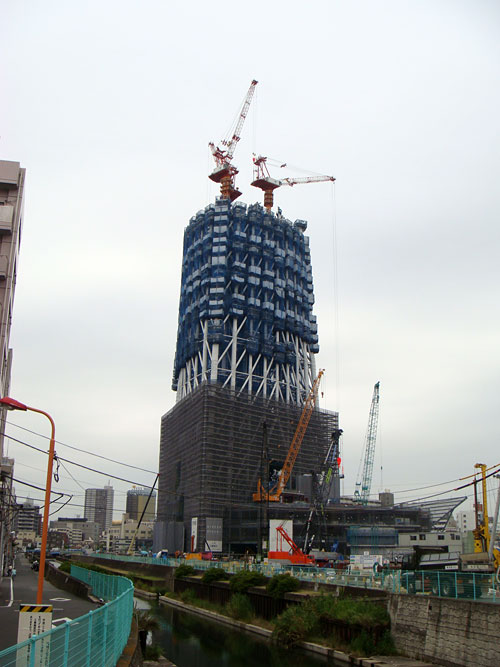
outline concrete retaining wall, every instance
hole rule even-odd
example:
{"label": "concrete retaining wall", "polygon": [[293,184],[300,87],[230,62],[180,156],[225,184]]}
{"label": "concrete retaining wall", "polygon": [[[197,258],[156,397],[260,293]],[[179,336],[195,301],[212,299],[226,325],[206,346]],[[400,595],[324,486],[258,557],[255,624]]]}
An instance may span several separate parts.
{"label": "concrete retaining wall", "polygon": [[415,659],[433,661],[446,667],[490,667],[500,664],[500,605],[488,603],[414,595],[391,595],[388,604],[388,608],[391,618],[391,632],[398,650]]}
{"label": "concrete retaining wall", "polygon": [[73,577],[69,574],[58,569],[47,563],[45,569],[45,578],[56,587],[70,592],[84,599],[90,599],[91,590],[89,585]]}

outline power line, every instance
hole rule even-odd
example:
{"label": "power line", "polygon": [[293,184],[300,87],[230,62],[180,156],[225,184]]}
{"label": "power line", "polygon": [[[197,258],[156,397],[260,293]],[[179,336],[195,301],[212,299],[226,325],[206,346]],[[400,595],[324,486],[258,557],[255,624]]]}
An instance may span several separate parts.
{"label": "power line", "polygon": [[[153,474],[157,474],[157,472],[146,469],[121,461],[115,460],[105,456],[65,443],[61,441],[55,440],[55,443],[74,450],[114,463],[134,469]],[[32,430],[9,421],[5,421],[8,425],[14,426],[35,435],[48,440],[51,439],[45,435]]]}
{"label": "power line", "polygon": [[[140,486],[150,489],[152,487],[143,483],[131,480],[106,472],[101,471],[70,460],[69,459],[58,456],[60,460],[65,462],[85,469],[104,476],[110,478],[125,482],[133,485]],[[9,439],[26,446],[39,452],[47,455],[46,451],[9,435],[6,435]]]}

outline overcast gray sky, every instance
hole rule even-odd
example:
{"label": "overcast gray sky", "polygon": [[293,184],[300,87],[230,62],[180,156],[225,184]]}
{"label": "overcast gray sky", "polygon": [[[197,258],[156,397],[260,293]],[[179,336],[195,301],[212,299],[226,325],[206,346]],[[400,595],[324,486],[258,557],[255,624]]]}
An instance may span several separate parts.
{"label": "overcast gray sky", "polygon": [[[157,470],[160,418],[174,403],[171,381],[176,337],[183,231],[193,213],[214,200],[218,190],[206,177],[212,166],[207,144],[224,136],[253,77],[260,81],[236,156],[243,202],[261,201],[261,192],[250,187],[252,151],[338,178],[335,185],[317,184],[278,189],[274,199],[289,219],[308,219],[321,350],[317,367],[325,367],[322,407],[340,411],[347,493],[354,491],[374,383],[381,381],[380,424],[372,492],[387,488],[399,492],[472,474],[474,463],[499,464],[499,232],[500,4],[495,1],[435,0],[236,2],[88,1],[84,3],[20,0],[3,4],[0,28],[1,97],[0,158],[19,161],[27,170],[25,215],[11,341],[14,351],[11,396],[52,413],[60,441],[152,470]],[[8,451],[16,460],[16,478],[44,485],[46,457],[11,440]],[[61,472],[58,487],[75,493],[74,505],[62,514],[78,513],[84,487],[105,484],[107,478],[71,466]],[[58,446],[58,454],[140,483],[152,483],[154,475],[124,468]],[[41,433],[49,432],[43,417],[16,413],[8,421]],[[44,448],[45,441],[12,425],[7,431],[17,438]],[[125,508],[124,493],[131,484],[115,482],[117,511]],[[396,494],[400,500],[426,495],[421,491]],[[302,174],[276,169],[274,176]]]}

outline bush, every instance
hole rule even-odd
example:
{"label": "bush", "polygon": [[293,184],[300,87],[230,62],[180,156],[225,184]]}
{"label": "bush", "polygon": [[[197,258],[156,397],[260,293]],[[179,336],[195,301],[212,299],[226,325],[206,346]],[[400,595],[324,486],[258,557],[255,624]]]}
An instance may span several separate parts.
{"label": "bush", "polygon": [[353,652],[360,654],[364,656],[369,656],[375,654],[375,643],[372,637],[367,631],[363,630],[360,635],[359,635],[350,642],[350,647]]}
{"label": "bush", "polygon": [[395,655],[397,652],[393,638],[389,630],[386,630],[379,641],[377,643],[376,647],[376,651],[377,655]]}
{"label": "bush", "polygon": [[249,599],[245,594],[239,593],[235,593],[231,598],[226,607],[226,610],[229,616],[237,620],[248,621],[254,616],[254,611]]}
{"label": "bush", "polygon": [[186,590],[181,592],[179,596],[182,602],[186,604],[196,605],[199,601],[193,589],[187,589]]}
{"label": "bush", "polygon": [[60,565],[58,569],[62,572],[69,573],[71,572],[71,562],[69,561],[63,561]]}
{"label": "bush", "polygon": [[202,577],[202,581],[208,584],[212,582],[226,579],[230,578],[226,571],[221,568],[214,567],[208,569],[203,573]]}
{"label": "bush", "polygon": [[288,592],[292,592],[298,590],[300,587],[300,580],[287,573],[274,575],[267,584],[267,591],[275,599],[283,598],[284,594]]}
{"label": "bush", "polygon": [[287,647],[290,647],[297,643],[306,639],[309,635],[314,634],[317,628],[317,619],[314,614],[304,605],[297,605],[286,609],[276,620],[273,632],[273,638],[279,643]]}
{"label": "bush", "polygon": [[175,573],[175,578],[181,578],[185,577],[192,576],[196,573],[193,567],[186,564],[181,564],[176,568]]}
{"label": "bush", "polygon": [[147,660],[158,661],[162,653],[162,647],[156,643],[151,645],[147,645],[146,648],[144,658]]}
{"label": "bush", "polygon": [[254,572],[245,570],[236,574],[231,578],[230,583],[231,591],[234,593],[246,593],[249,588],[262,585],[266,581],[266,577],[259,572]]}

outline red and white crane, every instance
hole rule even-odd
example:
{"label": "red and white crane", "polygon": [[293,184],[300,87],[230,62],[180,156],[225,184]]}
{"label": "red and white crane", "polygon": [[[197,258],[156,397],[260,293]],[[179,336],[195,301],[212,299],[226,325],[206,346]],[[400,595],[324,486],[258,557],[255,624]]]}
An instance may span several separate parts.
{"label": "red and white crane", "polygon": [[221,197],[233,201],[241,195],[240,191],[236,189],[234,178],[239,170],[232,164],[232,160],[236,146],[240,139],[241,132],[258,82],[253,79],[244,100],[234,129],[230,137],[221,141],[220,146],[216,146],[213,142],[208,143],[215,161],[215,170],[208,176],[212,181],[220,183],[221,193]]}
{"label": "red and white crane", "polygon": [[271,177],[266,163],[268,158],[263,156],[256,156],[253,158],[254,168],[254,180],[251,185],[259,188],[264,191],[264,206],[267,210],[271,210],[273,205],[273,191],[279,187],[285,185],[292,186],[299,184],[311,183],[329,181],[333,182],[336,180],[333,176],[321,175],[293,178],[276,179]]}

